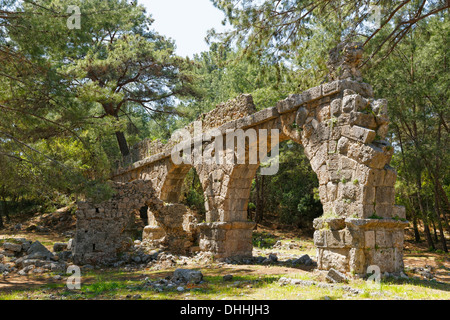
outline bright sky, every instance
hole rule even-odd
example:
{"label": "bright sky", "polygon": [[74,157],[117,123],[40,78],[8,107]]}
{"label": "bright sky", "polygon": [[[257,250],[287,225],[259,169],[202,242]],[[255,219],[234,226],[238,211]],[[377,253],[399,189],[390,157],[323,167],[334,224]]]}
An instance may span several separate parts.
{"label": "bright sky", "polygon": [[152,26],[159,34],[174,39],[177,47],[176,53],[181,56],[188,56],[192,58],[194,54],[209,50],[205,40],[208,29],[224,30],[225,28],[221,23],[224,17],[223,12],[213,6],[211,0],[138,0],[138,4],[143,4],[147,9],[147,13],[150,13],[155,21]]}

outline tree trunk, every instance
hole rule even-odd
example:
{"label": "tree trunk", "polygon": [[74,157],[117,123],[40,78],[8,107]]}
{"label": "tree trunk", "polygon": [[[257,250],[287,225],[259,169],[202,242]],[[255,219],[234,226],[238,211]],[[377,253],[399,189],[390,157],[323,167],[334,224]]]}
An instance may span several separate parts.
{"label": "tree trunk", "polygon": [[129,155],[130,153],[129,149],[124,133],[120,131],[115,132],[115,133],[118,143],[120,151],[123,157],[125,157]]}
{"label": "tree trunk", "polygon": [[2,208],[3,206],[2,212],[6,219],[7,224],[8,223],[12,220],[10,220],[8,209],[9,210],[7,203],[6,196],[6,189],[4,185],[2,188],[1,196],[2,202]]}
{"label": "tree trunk", "polygon": [[435,210],[436,218],[438,225],[438,226],[440,233],[440,239],[443,247],[443,251],[448,252],[448,248],[447,248],[445,236],[440,216],[440,202],[437,186],[435,186]]}
{"label": "tree trunk", "polygon": [[408,194],[407,193],[407,197],[410,208],[411,213],[412,217],[415,242],[418,243],[421,241],[420,234],[418,227],[418,215],[415,209],[416,207],[414,203],[413,198]]}
{"label": "tree trunk", "polygon": [[434,241],[437,243],[439,241],[436,228],[435,221],[433,220],[431,220],[432,226],[433,227]]}
{"label": "tree trunk", "polygon": [[420,193],[421,189],[421,183],[420,179],[418,180],[417,181],[417,186],[418,190],[416,195],[418,200],[419,207],[420,213],[421,211],[422,218],[424,225],[424,229],[428,245],[432,250],[435,250],[435,246],[433,242],[429,228],[429,224],[426,212],[424,212],[424,208],[423,207]]}
{"label": "tree trunk", "polygon": [[420,236],[420,235],[417,224],[417,218],[415,214],[413,216],[413,228],[414,232],[415,242],[418,243],[421,241]]}

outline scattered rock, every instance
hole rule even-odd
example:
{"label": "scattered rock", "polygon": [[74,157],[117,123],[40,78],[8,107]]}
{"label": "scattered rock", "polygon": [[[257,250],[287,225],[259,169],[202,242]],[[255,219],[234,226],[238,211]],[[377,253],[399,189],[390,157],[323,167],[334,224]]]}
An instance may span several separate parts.
{"label": "scattered rock", "polygon": [[71,237],[71,240],[70,238],[67,244],[67,248],[65,249],[69,250],[72,250],[74,242],[74,241]]}
{"label": "scattered rock", "polygon": [[174,271],[173,278],[171,278],[175,281],[180,281],[184,282],[195,283],[197,284],[201,282],[203,278],[203,274],[199,271],[197,270],[183,269],[179,268]]}
{"label": "scattered rock", "polygon": [[8,271],[10,270],[10,266],[9,265],[0,263],[0,273],[4,273],[2,272]]}
{"label": "scattered rock", "polygon": [[36,254],[36,256],[45,257],[48,259],[52,258],[53,256],[53,254],[44,246],[38,241],[34,241],[36,242],[33,242],[27,252],[29,256],[30,255]]}
{"label": "scattered rock", "polygon": [[58,243],[54,243],[53,247],[53,251],[56,252],[58,252],[63,251],[67,249],[68,245],[67,243],[62,243],[56,242]]}
{"label": "scattered rock", "polygon": [[34,269],[36,267],[33,265],[29,265],[25,267],[18,272],[18,274],[23,276],[27,275],[30,271]]}
{"label": "scattered rock", "polygon": [[60,251],[62,252],[57,252],[56,256],[61,260],[66,261],[71,259],[72,257],[72,252],[70,251]]}
{"label": "scattered rock", "polygon": [[12,243],[8,242],[4,242],[3,244],[3,248],[6,250],[8,250],[14,252],[21,252],[22,248],[22,245],[20,244]]}
{"label": "scattered rock", "polygon": [[231,281],[233,279],[233,275],[227,274],[229,275],[224,275],[223,278],[224,281]]}
{"label": "scattered rock", "polygon": [[296,259],[293,261],[292,262],[293,265],[308,265],[308,266],[312,264],[313,262],[312,260],[308,254],[306,254],[300,257],[301,258]]}
{"label": "scattered rock", "polygon": [[182,292],[185,290],[184,287],[180,286],[178,288],[177,286],[177,291]]}
{"label": "scattered rock", "polygon": [[269,257],[268,257],[271,262],[277,262],[278,260],[278,258],[276,254],[269,254]]}
{"label": "scattered rock", "polygon": [[326,278],[329,281],[333,283],[339,283],[348,282],[348,280],[346,276],[342,273],[332,268],[328,271]]}

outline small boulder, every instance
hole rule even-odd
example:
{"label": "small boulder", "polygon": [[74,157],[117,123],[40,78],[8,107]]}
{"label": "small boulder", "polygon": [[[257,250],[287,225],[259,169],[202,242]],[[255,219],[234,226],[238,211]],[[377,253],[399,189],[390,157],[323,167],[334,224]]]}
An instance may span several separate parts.
{"label": "small boulder", "polygon": [[183,269],[179,268],[174,271],[173,278],[174,281],[180,281],[185,282],[196,283],[196,284],[201,282],[203,278],[203,274],[199,271],[197,270]]}
{"label": "small boulder", "polygon": [[312,261],[309,255],[307,253],[299,258],[292,261],[293,264],[296,265],[311,265],[312,263]]}
{"label": "small boulder", "polygon": [[36,257],[38,259],[43,259],[41,258],[48,259],[49,259],[53,257],[53,254],[44,246],[38,241],[34,241],[36,242],[33,242],[27,252],[29,256],[34,254],[36,255],[32,257]]}
{"label": "small boulder", "polygon": [[69,240],[67,244],[67,248],[65,249],[70,250],[71,250],[73,249],[74,241],[72,238],[70,239]]}
{"label": "small boulder", "polygon": [[278,260],[278,258],[276,254],[269,254],[269,257],[268,257],[270,261],[275,262],[279,261]]}
{"label": "small boulder", "polygon": [[336,283],[340,283],[347,282],[348,280],[346,276],[342,273],[332,268],[328,271],[326,278],[329,282]]}
{"label": "small boulder", "polygon": [[53,251],[56,252],[58,252],[63,251],[67,249],[68,245],[67,243],[62,243],[56,242],[58,243],[54,243],[53,247]]}
{"label": "small boulder", "polygon": [[224,281],[231,281],[233,279],[233,275],[229,274],[228,275],[224,275],[223,278]]}
{"label": "small boulder", "polygon": [[4,244],[3,242],[3,247],[6,251],[7,250],[14,252],[21,252],[22,248],[22,245],[20,244],[13,243],[9,242],[5,242]]}

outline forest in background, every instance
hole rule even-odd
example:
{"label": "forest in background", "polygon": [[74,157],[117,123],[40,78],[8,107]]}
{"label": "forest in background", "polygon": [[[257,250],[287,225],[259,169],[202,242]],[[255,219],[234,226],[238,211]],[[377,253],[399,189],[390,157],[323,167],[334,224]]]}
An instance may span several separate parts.
{"label": "forest in background", "polygon": [[[193,121],[219,104],[243,93],[251,94],[258,110],[273,106],[291,93],[297,93],[327,81],[328,51],[344,40],[363,42],[365,55],[361,68],[365,81],[373,86],[376,97],[387,99],[391,122],[388,138],[395,151],[391,164],[397,171],[396,204],[404,205],[415,234],[415,241],[425,241],[431,250],[439,248],[448,252],[445,233],[449,233],[450,191],[449,159],[450,77],[450,21],[448,1],[395,1],[381,0],[374,3],[380,9],[378,25],[373,20],[373,3],[369,1],[305,0],[252,1],[248,0],[212,0],[215,6],[224,11],[233,29],[225,35],[211,30],[208,36],[210,49],[190,59],[174,55],[175,43],[152,29],[152,18],[139,3],[118,0],[40,0],[32,1],[0,0],[0,229],[18,212],[44,212],[71,203],[79,197],[107,198],[111,191],[104,182],[129,153],[132,145],[146,138],[168,140],[173,131]],[[250,218],[258,222],[266,219],[300,228],[310,228],[313,218],[323,214],[317,192],[318,182],[300,146],[290,141],[280,144],[280,171],[274,176],[255,175],[249,205]],[[204,210],[202,189],[192,170],[186,177],[182,201],[200,211]],[[81,29],[69,29],[67,23],[72,15],[66,9],[74,4],[81,9]]]}

